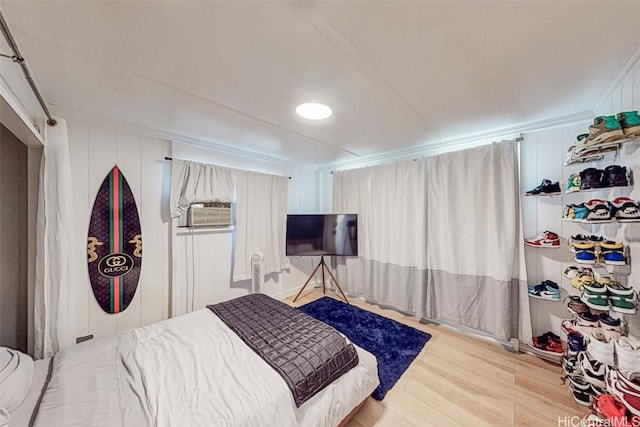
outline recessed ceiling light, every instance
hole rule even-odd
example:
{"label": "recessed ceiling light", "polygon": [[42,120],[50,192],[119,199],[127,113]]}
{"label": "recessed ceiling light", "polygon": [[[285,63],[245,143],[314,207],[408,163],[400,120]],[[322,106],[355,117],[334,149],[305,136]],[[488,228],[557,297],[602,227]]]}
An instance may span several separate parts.
{"label": "recessed ceiling light", "polygon": [[300,116],[307,119],[314,120],[320,120],[328,118],[332,115],[332,110],[326,105],[319,103],[312,103],[304,103],[300,105],[296,108],[296,113]]}

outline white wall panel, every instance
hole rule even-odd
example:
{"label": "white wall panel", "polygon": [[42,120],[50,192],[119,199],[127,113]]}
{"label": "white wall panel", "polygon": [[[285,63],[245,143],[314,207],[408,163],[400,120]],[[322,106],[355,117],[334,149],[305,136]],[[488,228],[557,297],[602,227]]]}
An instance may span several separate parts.
{"label": "white wall panel", "polygon": [[165,218],[158,222],[158,218],[163,218],[162,208],[164,185],[159,185],[158,178],[164,176],[164,156],[170,155],[170,148],[168,143],[163,144],[154,139],[146,137],[140,137],[140,195],[137,200],[142,227],[144,250],[143,248],[144,260],[159,259],[161,268],[157,265],[143,264],[140,279],[141,287],[138,292],[141,300],[140,324],[147,325],[167,318],[169,280],[168,276],[169,266],[168,252],[169,224]]}
{"label": "white wall panel", "polygon": [[[74,200],[75,241],[82,261],[73,266],[72,276],[76,287],[76,300],[77,336],[92,334],[97,337],[152,323],[167,317],[168,310],[169,270],[168,253],[169,225],[162,213],[162,204],[166,197],[163,193],[163,182],[165,173],[163,157],[170,154],[170,141],[142,136],[118,129],[112,126],[90,124],[74,120],[68,120]],[[89,220],[95,197],[101,182],[116,163],[124,174],[136,200],[143,236],[143,254],[142,269],[137,291],[130,305],[124,312],[117,314],[107,314],[99,307],[91,290],[86,264],[86,242]]]}
{"label": "white wall panel", "polygon": [[74,229],[74,243],[79,249],[78,256],[82,256],[82,269],[79,265],[71,271],[71,277],[75,287],[76,299],[76,333],[78,337],[85,336],[90,333],[89,316],[90,298],[93,298],[86,266],[87,254],[86,256],[87,235],[89,220],[92,204],[89,200],[89,129],[86,124],[68,121],[68,132],[70,143],[70,159],[72,167],[72,180],[74,215],[74,221],[77,225]]}
{"label": "white wall panel", "polygon": [[[532,189],[544,177],[565,182],[570,173],[579,172],[589,167],[603,168],[612,164],[626,165],[634,170],[636,184],[633,189],[619,189],[568,194],[551,198],[538,198],[524,197],[522,205],[525,235],[535,234],[533,229],[557,231],[563,237],[563,247],[558,251],[529,249],[526,252],[529,281],[553,280],[562,285],[564,295],[569,294],[576,295],[580,292],[571,286],[570,282],[561,275],[563,270],[570,265],[574,265],[565,240],[576,234],[597,234],[624,241],[629,245],[631,252],[631,266],[613,269],[615,279],[640,290],[640,224],[618,224],[590,225],[568,222],[559,222],[563,205],[573,203],[581,203],[593,198],[611,199],[624,195],[640,201],[640,142],[624,144],[618,156],[610,155],[600,162],[563,167],[566,150],[575,143],[576,134],[587,133],[591,123],[587,122],[556,129],[527,133],[521,146],[521,175],[522,185]],[[594,109],[594,115],[611,115],[624,111],[640,109],[640,64],[636,64],[630,72],[602,103]],[[530,299],[534,334],[540,334],[550,330],[560,335],[560,320],[569,316],[562,304]],[[640,316],[627,316],[630,335],[640,336]]]}

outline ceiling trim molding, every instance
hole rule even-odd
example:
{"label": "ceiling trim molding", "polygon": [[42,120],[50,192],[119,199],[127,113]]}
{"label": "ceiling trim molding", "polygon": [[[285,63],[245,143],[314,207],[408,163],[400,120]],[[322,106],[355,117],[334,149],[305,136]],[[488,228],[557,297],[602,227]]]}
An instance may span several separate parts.
{"label": "ceiling trim molding", "polygon": [[640,45],[639,43],[635,50],[627,60],[623,66],[610,82],[607,88],[599,99],[596,105],[594,106],[593,111],[598,111],[604,103],[612,94],[615,90],[624,80],[627,76],[633,69],[640,60]]}
{"label": "ceiling trim molding", "polygon": [[254,160],[258,160],[284,166],[290,166],[296,163],[292,161],[269,156],[257,153],[235,148],[221,144],[208,142],[206,141],[194,138],[176,135],[175,137],[171,138],[172,143],[176,143],[189,145],[205,149],[247,158]]}
{"label": "ceiling trim molding", "polygon": [[584,111],[579,113],[524,124],[466,136],[427,144],[407,149],[391,151],[377,155],[369,156],[354,161],[340,162],[318,167],[318,171],[329,171],[350,169],[387,163],[421,157],[425,157],[474,147],[501,140],[516,138],[524,133],[554,128],[588,121],[593,118],[593,111]]}

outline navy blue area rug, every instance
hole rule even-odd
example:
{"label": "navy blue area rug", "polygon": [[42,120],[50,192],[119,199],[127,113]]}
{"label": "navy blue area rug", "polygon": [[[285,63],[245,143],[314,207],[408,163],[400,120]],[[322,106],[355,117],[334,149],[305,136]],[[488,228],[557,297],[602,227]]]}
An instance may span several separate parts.
{"label": "navy blue area rug", "polygon": [[371,353],[377,358],[380,384],[372,394],[373,399],[381,400],[399,379],[411,363],[415,359],[431,336],[431,335],[384,317],[328,297],[324,297],[298,308],[303,312],[317,319],[330,325],[348,337],[354,344]]}

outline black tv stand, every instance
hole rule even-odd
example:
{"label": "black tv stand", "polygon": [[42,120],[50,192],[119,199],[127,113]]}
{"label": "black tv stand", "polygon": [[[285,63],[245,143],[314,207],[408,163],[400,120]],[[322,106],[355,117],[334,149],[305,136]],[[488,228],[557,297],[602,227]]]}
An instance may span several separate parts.
{"label": "black tv stand", "polygon": [[325,269],[329,274],[331,279],[332,279],[346,303],[350,304],[348,299],[342,290],[337,280],[332,273],[330,268],[326,264],[324,260],[324,256],[321,256],[321,260],[315,268],[305,283],[296,296],[293,300],[294,303],[297,300],[308,284],[315,275],[318,269],[322,266],[322,280],[323,294],[326,294],[325,273]]}

